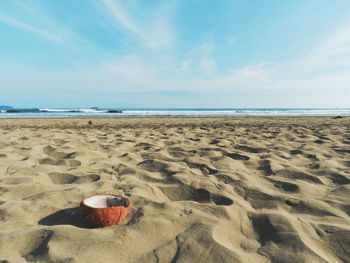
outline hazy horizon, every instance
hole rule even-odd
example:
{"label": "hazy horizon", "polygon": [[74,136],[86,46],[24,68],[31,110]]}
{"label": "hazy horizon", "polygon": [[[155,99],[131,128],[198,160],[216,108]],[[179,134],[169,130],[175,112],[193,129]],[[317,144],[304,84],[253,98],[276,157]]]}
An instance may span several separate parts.
{"label": "hazy horizon", "polygon": [[145,108],[350,108],[350,3],[345,0],[328,1],[324,0],[268,1],[212,1],[186,0],[172,1],[108,0],[44,1],[40,0],[22,1],[0,1],[0,104],[14,107],[59,108],[84,107]]}

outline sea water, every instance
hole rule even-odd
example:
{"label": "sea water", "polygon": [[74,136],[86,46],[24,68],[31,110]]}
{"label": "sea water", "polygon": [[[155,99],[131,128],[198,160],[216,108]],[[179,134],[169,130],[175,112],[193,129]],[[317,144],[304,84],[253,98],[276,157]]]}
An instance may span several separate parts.
{"label": "sea water", "polygon": [[0,118],[62,118],[87,117],[91,118],[106,117],[235,117],[258,116],[350,116],[350,108],[202,108],[198,109],[188,108],[177,109],[173,108],[161,108],[157,109],[145,108],[100,108],[95,107],[91,108],[68,108],[64,109],[54,108],[32,109],[13,109],[9,112],[6,110],[1,110],[0,114]]}

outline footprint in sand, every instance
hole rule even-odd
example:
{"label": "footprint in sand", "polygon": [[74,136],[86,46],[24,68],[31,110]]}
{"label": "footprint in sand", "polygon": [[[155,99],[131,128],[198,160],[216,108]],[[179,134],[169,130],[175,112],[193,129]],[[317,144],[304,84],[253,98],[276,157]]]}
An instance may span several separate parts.
{"label": "footprint in sand", "polygon": [[317,140],[315,140],[314,143],[321,144],[323,144],[325,142],[319,139]]}
{"label": "footprint in sand", "polygon": [[[5,221],[7,219],[7,215],[8,215],[6,211],[7,210],[0,209],[0,222],[3,221]],[[2,204],[6,202],[0,202]]]}
{"label": "footprint in sand", "polygon": [[48,256],[48,253],[49,249],[48,244],[50,240],[54,233],[54,231],[50,230],[44,230],[40,232],[39,237],[36,238],[33,243],[33,248],[30,252],[23,256],[27,261],[32,262],[37,262],[38,259],[42,260]]}
{"label": "footprint in sand", "polygon": [[214,174],[215,177],[220,181],[226,184],[228,184],[234,186],[235,184],[238,180],[236,179],[231,178],[229,175],[223,174]]}
{"label": "footprint in sand", "polygon": [[135,148],[138,150],[149,150],[152,146],[151,144],[147,143],[139,143],[135,145]]}
{"label": "footprint in sand", "polygon": [[0,180],[0,185],[14,185],[23,184],[32,183],[33,181],[33,177],[17,176],[15,176],[11,175],[13,176],[2,177]]}
{"label": "footprint in sand", "polygon": [[230,199],[224,196],[218,195],[213,194],[206,190],[201,188],[196,189],[196,188],[186,185],[178,185],[180,186],[160,187],[160,188],[165,195],[172,201],[195,201],[201,203],[208,203],[212,201],[217,205],[222,205],[227,206],[233,204],[233,200]]}
{"label": "footprint in sand", "polygon": [[274,172],[272,170],[271,165],[271,161],[269,160],[263,160],[259,162],[260,165],[258,169],[262,171],[263,172],[265,176],[270,176],[274,174]]}
{"label": "footprint in sand", "polygon": [[350,176],[349,177],[349,178],[348,178],[343,175],[336,173],[334,173],[330,175],[331,178],[334,183],[334,184],[341,185],[345,185],[350,184],[350,178],[349,180]]}
{"label": "footprint in sand", "polygon": [[40,160],[39,159],[39,164],[43,165],[47,165],[64,166],[69,166],[73,167],[80,166],[81,164],[81,162],[77,160],[63,160],[65,159],[57,160],[49,158],[45,158]]}
{"label": "footprint in sand", "polygon": [[74,167],[82,165],[81,164],[81,162],[77,160],[71,160],[80,154],[76,153],[78,152],[67,153],[61,152],[57,152],[55,148],[48,145],[43,150],[43,152],[52,158],[46,158],[39,160],[39,164],[45,165],[66,166]]}
{"label": "footprint in sand", "polygon": [[142,168],[149,172],[164,172],[168,166],[168,164],[164,162],[156,160],[150,159],[141,162],[137,164],[137,166]]}
{"label": "footprint in sand", "polygon": [[341,163],[345,166],[350,168],[350,161],[342,161]]}
{"label": "footprint in sand", "polygon": [[[271,258],[273,262],[339,262],[337,261],[325,261],[317,252],[312,249],[314,247],[309,245],[310,241],[306,240],[300,238],[301,229],[295,226],[287,216],[276,214],[256,214],[258,215],[249,216],[254,230],[257,234],[260,245],[259,252],[267,257]],[[294,251],[300,251],[303,253],[295,253],[291,254],[290,249],[293,246]],[[338,254],[343,256],[345,250]],[[285,260],[289,258],[292,260]]]}
{"label": "footprint in sand", "polygon": [[100,176],[96,174],[92,174],[84,176],[76,176],[71,174],[65,173],[50,173],[49,176],[53,184],[70,184],[74,183],[78,184],[85,183],[95,182],[100,180]]}
{"label": "footprint in sand", "polygon": [[237,160],[241,160],[246,161],[250,159],[248,156],[243,155],[236,153],[230,153],[226,152],[223,154],[231,158],[232,159]]}
{"label": "footprint in sand", "polygon": [[[311,215],[320,217],[331,216],[339,217],[340,213],[339,214],[339,210],[332,209],[332,207],[328,204],[324,202],[315,200],[298,200],[295,204],[294,200],[293,200],[291,213],[304,214],[309,214]],[[288,202],[291,202],[291,199],[286,201],[286,202],[289,206]]]}
{"label": "footprint in sand", "polygon": [[279,176],[289,179],[296,179],[305,181],[318,184],[323,184],[321,180],[317,177],[311,174],[306,173],[290,168],[291,169],[286,169],[280,170],[276,172],[276,175]]}
{"label": "footprint in sand", "polygon": [[246,189],[244,198],[250,203],[252,207],[256,209],[269,208],[276,208],[277,206],[282,200],[280,197],[268,194],[256,189]]}
{"label": "footprint in sand", "polygon": [[168,152],[172,157],[179,158],[183,158],[191,156],[195,154],[197,152],[194,150],[190,151],[186,151],[186,150],[180,147],[176,147],[170,146],[172,147],[168,147]]}
{"label": "footprint in sand", "polygon": [[250,153],[266,153],[270,152],[269,149],[265,148],[256,148],[243,145],[239,145],[234,147],[236,148],[236,149],[244,151]]}
{"label": "footprint in sand", "polygon": [[291,150],[290,154],[291,152],[291,155],[296,155],[304,153],[300,150]]}
{"label": "footprint in sand", "polygon": [[77,179],[78,178],[74,175],[66,173],[50,173],[49,176],[52,182],[52,183],[57,184],[69,184],[74,183]]}
{"label": "footprint in sand", "polygon": [[282,190],[286,192],[296,193],[299,192],[299,188],[298,185],[292,183],[279,181],[275,181],[274,187],[275,186],[277,188]]}
{"label": "footprint in sand", "polygon": [[53,141],[55,145],[60,146],[61,146],[69,142],[69,141],[61,139],[54,139]]}
{"label": "footprint in sand", "polygon": [[43,151],[46,154],[51,157],[55,159],[71,159],[77,157],[79,155],[81,155],[77,152],[66,153],[64,152],[57,152],[55,148],[50,146],[46,146]]}
{"label": "footprint in sand", "polygon": [[203,175],[216,174],[219,172],[213,165],[208,163],[209,164],[204,163],[204,160],[203,162],[199,162],[196,158],[187,158],[184,160],[188,167],[191,168],[195,168],[200,169],[203,174]]}
{"label": "footprint in sand", "polygon": [[312,154],[310,154],[306,155],[307,158],[313,161],[319,161],[319,160],[316,155]]}

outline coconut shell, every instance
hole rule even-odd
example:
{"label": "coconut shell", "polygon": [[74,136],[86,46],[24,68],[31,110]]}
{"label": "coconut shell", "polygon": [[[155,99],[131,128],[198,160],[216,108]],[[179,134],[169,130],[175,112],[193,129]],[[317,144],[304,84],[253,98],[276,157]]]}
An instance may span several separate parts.
{"label": "coconut shell", "polygon": [[[131,208],[130,202],[127,198],[117,195],[93,195],[82,200],[80,206],[82,212],[87,221],[92,225],[97,227],[101,227],[110,226],[119,223],[124,220],[127,216]],[[111,196],[121,198],[125,205],[117,206],[113,206],[101,208],[97,208],[90,205],[86,204],[86,200],[90,198],[94,198],[100,196]]]}

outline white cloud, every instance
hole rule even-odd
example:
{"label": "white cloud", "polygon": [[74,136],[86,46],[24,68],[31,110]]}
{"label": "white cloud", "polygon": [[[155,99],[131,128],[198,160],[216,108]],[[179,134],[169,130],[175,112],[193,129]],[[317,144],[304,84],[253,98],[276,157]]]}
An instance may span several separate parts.
{"label": "white cloud", "polygon": [[[33,2],[16,1],[13,1],[13,3],[24,10],[29,13],[34,14],[36,13],[35,7],[33,7]],[[29,3],[30,5],[27,4]]]}
{"label": "white cloud", "polygon": [[235,36],[231,36],[227,42],[226,46],[227,44],[227,47],[232,47],[233,45],[236,41],[236,37]]}
{"label": "white cloud", "polygon": [[202,74],[207,75],[211,75],[215,73],[217,68],[216,62],[213,55],[214,48],[214,44],[211,42],[205,42],[200,45],[188,51],[185,55],[186,59],[182,62],[180,70],[187,72],[193,71],[192,73],[201,75]]}
{"label": "white cloud", "polygon": [[204,91],[214,91],[219,93],[226,91],[234,91],[236,90],[245,91],[257,89],[260,89],[269,83],[272,69],[268,68],[265,63],[259,66],[253,65],[249,65],[245,67],[232,69],[229,73],[225,74],[218,74],[220,73],[213,74],[207,79],[200,78],[192,79],[193,84],[191,86]]}
{"label": "white cloud", "polygon": [[153,64],[149,63],[148,65],[142,58],[137,56],[122,56],[112,61],[106,62],[102,62],[97,72],[101,75],[106,76],[106,80],[110,78],[107,76],[113,76],[112,78],[116,80],[120,84],[119,88],[124,89],[124,88],[129,89],[130,86],[134,89],[148,89],[157,86],[158,81],[156,75],[156,70]]}
{"label": "white cloud", "polygon": [[215,59],[213,59],[209,57],[203,57],[200,62],[200,69],[206,74],[211,74],[215,72],[216,68],[216,64],[214,60]]}
{"label": "white cloud", "polygon": [[188,72],[192,69],[191,68],[192,63],[191,59],[187,59],[184,61],[183,62],[181,66],[181,71]]}
{"label": "white cloud", "polygon": [[[45,6],[40,4],[40,2],[33,2],[13,1],[13,9],[12,16],[0,14],[0,22],[14,28],[41,38],[45,40],[53,42],[66,48],[69,48],[75,50],[81,50],[87,47],[92,48],[96,47],[92,43],[75,32],[70,26],[66,26],[58,22],[49,10],[46,9]],[[26,22],[30,20],[30,23]]]}
{"label": "white cloud", "polygon": [[339,28],[338,28],[329,34],[312,53],[314,55],[319,55],[321,59],[322,58],[327,58],[339,55],[340,54],[350,54],[350,24],[349,24]]}
{"label": "white cloud", "polygon": [[55,42],[59,44],[63,44],[65,43],[64,41],[59,35],[50,33],[46,31],[36,27],[26,24],[16,20],[0,14],[0,22],[16,28],[23,31],[35,34],[41,37]]}
{"label": "white cloud", "polygon": [[308,68],[327,68],[339,66],[350,66],[350,23],[343,26],[337,28],[330,32],[322,39],[317,42],[306,56],[299,63],[299,65]]}
{"label": "white cloud", "polygon": [[[221,107],[225,101],[227,106],[268,107],[337,107],[345,107],[348,103],[346,98],[350,97],[350,90],[347,85],[350,81],[350,74],[341,73],[301,77],[302,72],[294,70],[291,64],[254,63],[240,68],[236,68],[225,74],[215,73],[203,76],[192,74],[183,74],[183,72],[174,70],[175,66],[164,71],[161,63],[156,63],[147,58],[139,56],[120,56],[108,61],[90,64],[79,70],[56,72],[49,72],[30,70],[12,74],[8,73],[0,75],[2,81],[0,88],[23,86],[34,91],[43,87],[49,87],[55,90],[71,92],[82,92],[86,94],[95,94],[97,87],[100,92],[120,99],[119,94],[147,94],[151,97],[155,94],[160,97],[164,94],[174,94],[185,91],[189,94],[197,94],[194,98],[187,97],[183,99],[189,102],[199,102],[203,106],[210,102],[212,106]],[[152,101],[144,101],[144,106],[153,106]],[[198,101],[199,96],[204,100]],[[239,104],[229,104],[231,102]]]}
{"label": "white cloud", "polygon": [[115,1],[111,0],[101,0],[102,2],[106,7],[113,15],[116,20],[120,22],[123,26],[137,35],[140,35],[138,36],[143,37],[143,33],[128,16],[128,14],[120,8],[118,4]]}
{"label": "white cloud", "polygon": [[135,18],[138,15],[132,16],[115,1],[113,0],[101,0],[105,7],[108,11],[113,17],[113,18],[118,24],[123,26],[128,31],[138,39],[142,41],[144,45],[150,48],[156,48],[166,46],[170,44],[173,40],[173,33],[169,25],[168,20],[169,14],[167,14],[167,8],[159,7],[159,9],[149,13],[147,22],[139,21]]}

